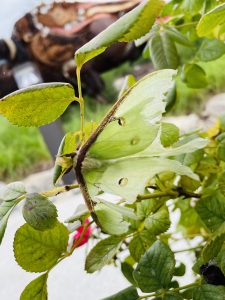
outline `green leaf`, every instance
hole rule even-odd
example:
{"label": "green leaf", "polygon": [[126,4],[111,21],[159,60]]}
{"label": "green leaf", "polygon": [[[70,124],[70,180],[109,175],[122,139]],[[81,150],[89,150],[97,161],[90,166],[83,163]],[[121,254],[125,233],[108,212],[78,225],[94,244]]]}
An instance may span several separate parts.
{"label": "green leaf", "polygon": [[166,101],[165,99],[166,105],[166,113],[168,113],[174,106],[176,102],[177,98],[177,89],[175,81],[174,84],[170,91],[168,93],[166,97]]}
{"label": "green leaf", "polygon": [[179,140],[179,128],[177,128],[174,124],[168,123],[164,123],[164,121],[161,125],[161,134],[160,138],[161,142],[164,147],[168,147],[170,146]]}
{"label": "green leaf", "polygon": [[199,22],[197,26],[197,32],[198,36],[203,37],[207,37],[211,38],[212,37],[217,38],[223,40],[225,39],[224,32],[225,32],[224,28],[225,22],[225,4],[221,4],[210,11],[207,14],[203,15]]}
{"label": "green leaf", "polygon": [[99,224],[103,231],[111,235],[120,235],[126,233],[128,230],[130,225],[131,224],[124,220],[122,214],[115,210],[110,208],[103,203],[100,203],[95,206],[95,213],[97,217]]}
{"label": "green leaf", "polygon": [[12,124],[31,127],[32,126],[40,126],[45,125],[52,122],[58,118],[65,111],[69,104],[75,100],[75,97],[73,88],[71,85],[64,83],[48,83],[44,84],[37,85],[24,89],[20,90],[6,96],[0,100],[0,114],[4,115]]}
{"label": "green leaf", "polygon": [[222,249],[217,256],[215,260],[216,260],[218,266],[221,270],[223,273],[224,275],[225,273],[225,250],[223,247]]}
{"label": "green leaf", "polygon": [[182,300],[185,298],[181,297],[183,296],[179,294],[174,292],[170,292],[164,296],[163,299],[164,300]]}
{"label": "green leaf", "polygon": [[10,201],[15,199],[18,198],[26,193],[25,187],[23,183],[21,182],[13,182],[3,187],[0,191],[0,202],[3,201]]}
{"label": "green leaf", "polygon": [[14,253],[17,263],[25,270],[29,272],[43,272],[47,270],[54,266],[58,260],[66,251],[68,243],[69,234],[67,229],[62,223],[57,223],[57,225],[52,229],[44,231],[40,231],[33,229],[29,224],[25,224],[18,229],[15,235],[14,242]]}
{"label": "green leaf", "polygon": [[175,276],[184,276],[185,274],[186,268],[185,264],[181,263],[180,264],[179,266],[175,268],[174,275]]}
{"label": "green leaf", "polygon": [[206,74],[205,72],[199,65],[195,64],[185,64],[183,67],[182,71],[181,78],[187,85],[188,87],[193,88],[204,88],[206,87],[208,83],[206,78]]}
{"label": "green leaf", "polygon": [[137,203],[137,215],[140,220],[144,220],[145,218],[149,216],[149,214],[156,212],[163,204],[163,201],[162,201],[158,199],[147,199],[145,200],[140,201],[142,202]]}
{"label": "green leaf", "polygon": [[[69,171],[73,165],[73,159],[71,155],[71,154],[75,152],[77,144],[78,144],[78,140],[77,140],[80,134],[79,132],[68,132],[63,138],[61,142],[59,147],[55,164],[54,169],[53,182],[54,186],[68,170]],[[60,161],[60,158],[63,159],[67,158],[68,162],[69,160],[69,165],[65,166],[64,167]]]}
{"label": "green leaf", "polygon": [[218,229],[224,224],[225,220],[225,198],[220,192],[216,192],[216,193],[209,197],[203,198],[198,202],[196,208],[197,212],[207,227],[212,231],[214,231]]}
{"label": "green leaf", "polygon": [[103,268],[105,265],[109,264],[118,251],[122,243],[122,237],[111,236],[103,240],[102,240],[94,246],[88,255],[86,259],[85,265],[85,269],[88,273],[92,273]]}
{"label": "green leaf", "polygon": [[225,233],[223,234],[221,234],[213,238],[207,243],[202,252],[202,257],[203,255],[204,262],[207,262],[213,259],[217,256],[221,249],[225,240]]}
{"label": "green leaf", "polygon": [[51,228],[54,227],[57,221],[57,210],[55,206],[52,202],[50,202],[48,198],[40,194],[36,193],[31,193],[33,194],[28,194],[26,197],[26,201],[23,207],[23,216],[27,223],[35,229],[40,230],[46,230]]}
{"label": "green leaf", "polygon": [[136,284],[136,283],[133,277],[133,273],[134,269],[133,268],[129,263],[125,262],[121,263],[121,270],[124,276],[131,284],[135,286]]}
{"label": "green leaf", "polygon": [[192,14],[196,14],[199,13],[199,12],[202,8],[205,1],[206,0],[184,0],[182,4],[182,8],[186,13],[188,12]]}
{"label": "green leaf", "polygon": [[143,230],[135,236],[134,236],[129,245],[129,250],[131,255],[135,261],[139,262],[142,256],[146,251],[155,241],[156,240],[154,236],[149,232],[147,230]]}
{"label": "green leaf", "polygon": [[20,300],[47,300],[48,298],[47,289],[47,285],[48,273],[46,273],[44,274],[30,282],[23,291],[20,297]]}
{"label": "green leaf", "polygon": [[215,39],[212,40],[204,39],[197,53],[196,54],[196,58],[200,60],[201,61],[206,61],[204,62],[215,60],[225,54],[225,44],[222,42]]}
{"label": "green leaf", "polygon": [[169,34],[166,32],[161,32],[159,33],[158,33],[151,39],[149,43],[151,59],[155,69],[177,69],[177,68],[179,64],[179,59],[176,47],[174,42],[171,38]]}
{"label": "green leaf", "polygon": [[122,17],[102,32],[89,42],[76,51],[75,57],[77,66],[79,68],[85,63],[96,56],[105,51],[107,47],[116,42],[129,42],[139,38],[144,35],[147,34],[153,25],[157,16],[159,15],[164,5],[164,1],[160,0],[147,0],[142,3],[134,9]]}
{"label": "green leaf", "polygon": [[0,245],[2,241],[4,236],[7,225],[8,220],[11,213],[14,207],[17,205],[18,201],[16,198],[15,200],[7,201],[3,202],[0,206]]}
{"label": "green leaf", "polygon": [[144,292],[153,292],[158,290],[162,288],[167,288],[171,281],[173,276],[175,266],[175,262],[174,255],[168,246],[160,241],[156,241],[143,256],[134,272],[134,277],[137,283],[139,288]]}
{"label": "green leaf", "polygon": [[102,203],[109,208],[119,213],[124,217],[130,218],[131,219],[136,220],[138,219],[134,212],[134,210],[135,209],[124,206],[119,205],[112,203],[109,202],[104,200],[105,199],[98,199],[100,203]]}
{"label": "green leaf", "polygon": [[225,161],[225,139],[224,139],[220,141],[217,148],[217,154],[219,159],[223,161]]}
{"label": "green leaf", "polygon": [[144,224],[145,228],[153,235],[157,235],[162,233],[168,230],[170,226],[169,212],[167,206],[165,205],[158,210],[154,213],[151,214],[145,219]]}
{"label": "green leaf", "polygon": [[165,27],[165,31],[169,34],[170,38],[175,42],[181,45],[188,47],[193,47],[193,46],[192,42],[188,40],[186,36],[185,36],[179,31],[175,28],[173,27],[171,27],[167,26],[169,27]]}
{"label": "green leaf", "polygon": [[135,287],[131,286],[132,287],[129,287],[123,290],[116,294],[106,298],[105,298],[101,300],[136,300],[140,299],[138,293],[137,294],[137,289]]}
{"label": "green leaf", "polygon": [[210,284],[205,284],[195,289],[193,295],[193,300],[225,300],[225,287],[221,286],[209,285]]}

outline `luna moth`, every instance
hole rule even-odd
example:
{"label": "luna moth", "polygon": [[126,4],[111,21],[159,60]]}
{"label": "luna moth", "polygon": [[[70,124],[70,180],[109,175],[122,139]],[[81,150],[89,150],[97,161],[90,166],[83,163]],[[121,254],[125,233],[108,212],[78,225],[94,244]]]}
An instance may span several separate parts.
{"label": "luna moth", "polygon": [[167,69],[151,73],[140,80],[129,89],[114,105],[99,125],[77,152],[75,167],[77,179],[89,210],[93,210],[95,199],[96,196],[103,192],[107,192],[124,198],[130,202],[134,202],[138,194],[143,193],[148,180],[157,174],[166,171],[171,171],[179,175],[185,175],[194,179],[198,179],[191,169],[183,165],[178,161],[167,158],[169,156],[174,156],[183,153],[187,153],[203,147],[207,144],[206,140],[201,138],[197,138],[187,143],[179,143],[166,148],[162,146],[160,142],[161,126],[160,122],[162,115],[165,111],[167,93],[169,92],[173,85],[173,81],[176,71]]}

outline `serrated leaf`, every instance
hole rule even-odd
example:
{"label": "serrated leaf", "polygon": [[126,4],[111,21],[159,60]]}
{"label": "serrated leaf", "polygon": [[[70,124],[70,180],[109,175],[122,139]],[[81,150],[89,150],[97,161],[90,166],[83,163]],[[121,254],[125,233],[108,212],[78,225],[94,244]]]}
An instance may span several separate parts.
{"label": "serrated leaf", "polygon": [[135,236],[134,236],[129,245],[129,250],[131,255],[136,262],[139,262],[141,258],[142,254],[143,256],[144,254],[155,241],[156,239],[151,233],[146,230],[143,230]]}
{"label": "serrated leaf", "polygon": [[225,300],[225,287],[221,286],[209,285],[210,284],[205,284],[195,289],[193,295],[193,300]]}
{"label": "serrated leaf", "polygon": [[197,212],[207,227],[212,231],[214,231],[218,229],[224,224],[225,220],[225,198],[220,192],[216,192],[216,193],[209,197],[203,198],[198,202],[196,208]]}
{"label": "serrated leaf", "polygon": [[66,251],[68,243],[69,234],[67,229],[62,223],[57,223],[55,227],[49,230],[44,231],[40,231],[33,229],[29,224],[25,224],[18,229],[15,235],[14,240],[14,252],[15,258],[18,264],[25,270],[29,272],[43,272],[48,270],[55,265],[57,261]]}
{"label": "serrated leaf", "polygon": [[146,0],[148,1],[143,1],[140,5],[122,17],[93,39],[87,43],[78,50],[75,55],[76,63],[79,68],[85,63],[94,57],[105,51],[107,47],[116,42],[129,42],[135,40],[148,33],[154,23],[156,18],[160,13],[164,5],[164,1],[160,0]]}
{"label": "serrated leaf", "polygon": [[225,234],[221,234],[215,237],[207,243],[202,252],[202,255],[205,262],[207,262],[215,258],[221,249],[225,241]]}
{"label": "serrated leaf", "polygon": [[211,40],[207,39],[204,39],[199,49],[196,54],[196,58],[200,60],[201,61],[206,61],[204,62],[215,60],[225,54],[225,45],[224,43],[220,41],[215,39]]}
{"label": "serrated leaf", "polygon": [[95,213],[97,217],[99,224],[103,231],[109,234],[114,235],[120,235],[126,233],[128,230],[130,225],[131,224],[124,220],[122,214],[115,210],[110,208],[103,203],[100,203],[95,206]]}
{"label": "serrated leaf", "polygon": [[27,223],[35,229],[40,230],[46,230],[51,228],[54,227],[57,221],[57,216],[58,216],[56,207],[55,206],[52,202],[50,202],[48,198],[40,194],[36,193],[34,193],[26,195],[26,201],[23,207],[23,216]]}
{"label": "serrated leaf", "polygon": [[225,31],[224,27],[225,21],[225,4],[221,4],[210,11],[204,15],[202,17],[199,22],[197,26],[197,32],[198,36],[203,37],[210,37],[208,38],[214,37],[223,40],[225,39],[224,33]]}
{"label": "serrated leaf", "polygon": [[133,270],[134,272],[133,266],[126,262],[126,261],[122,263],[121,264],[121,270],[124,276],[131,284],[135,286],[136,284],[136,283],[133,277]]}
{"label": "serrated leaf", "polygon": [[20,300],[47,300],[48,298],[47,287],[47,283],[48,273],[46,273],[42,275],[30,282],[23,291],[20,297]]}
{"label": "serrated leaf", "polygon": [[195,64],[185,64],[183,67],[182,71],[181,78],[187,85],[188,87],[193,88],[204,88],[206,87],[208,83],[206,78],[206,74],[205,72],[199,65]]}
{"label": "serrated leaf", "polygon": [[0,202],[3,201],[10,201],[15,199],[18,198],[26,193],[25,187],[23,183],[21,182],[14,182],[5,186],[1,189],[0,190]]}
{"label": "serrated leaf", "polygon": [[8,220],[11,213],[14,207],[17,205],[18,201],[17,199],[9,201],[4,201],[0,206],[0,245],[2,241],[4,236],[7,225]]}
{"label": "serrated leaf", "polygon": [[[57,157],[54,168],[53,181],[54,186],[61,178],[73,165],[73,160],[71,156],[67,156],[69,157],[65,156],[75,152],[77,143],[78,142],[77,140],[80,134],[80,132],[68,132],[63,138],[61,142],[58,150]],[[69,159],[70,163],[70,164],[66,167],[59,163],[59,158],[65,158]]]}
{"label": "serrated leaf", "polygon": [[177,51],[175,44],[168,34],[169,33],[163,32],[159,32],[161,33],[158,33],[151,39],[149,43],[150,53],[153,65],[154,65],[155,69],[177,69],[179,63],[179,59]]}
{"label": "serrated leaf", "polygon": [[161,134],[160,138],[161,142],[164,147],[168,147],[170,146],[179,140],[179,128],[173,124],[169,123],[167,123],[163,122],[161,125]]}
{"label": "serrated leaf", "polygon": [[102,240],[95,245],[89,253],[86,259],[85,265],[85,269],[88,273],[92,273],[103,268],[105,265],[109,264],[118,251],[122,243],[122,239],[123,238],[119,237],[112,236]]}
{"label": "serrated leaf", "polygon": [[75,97],[73,88],[70,84],[64,83],[47,83],[37,85],[11,93],[0,100],[0,114],[4,115],[11,123],[16,125],[30,127],[34,126],[38,127],[52,122],[58,118],[65,111],[69,104],[75,100]]}
{"label": "serrated leaf", "polygon": [[101,300],[136,300],[140,299],[138,293],[137,294],[137,289],[135,287],[131,286],[132,287],[129,287],[123,290],[116,294],[106,298],[105,298]]}
{"label": "serrated leaf", "polygon": [[175,266],[175,262],[174,255],[168,246],[160,241],[156,241],[146,252],[142,257],[137,267],[134,272],[134,277],[137,283],[139,288],[144,292],[153,292],[158,290],[162,288],[167,288],[171,281],[173,276]]}
{"label": "serrated leaf", "polygon": [[157,235],[162,233],[168,230],[170,226],[169,212],[167,207],[164,205],[158,210],[154,213],[151,214],[145,219],[144,224],[145,228],[153,235]]}
{"label": "serrated leaf", "polygon": [[154,198],[152,199],[142,200],[141,202],[137,203],[137,215],[140,220],[144,220],[145,218],[149,216],[149,214],[156,212],[162,205],[163,203],[164,202],[158,199],[154,199]]}

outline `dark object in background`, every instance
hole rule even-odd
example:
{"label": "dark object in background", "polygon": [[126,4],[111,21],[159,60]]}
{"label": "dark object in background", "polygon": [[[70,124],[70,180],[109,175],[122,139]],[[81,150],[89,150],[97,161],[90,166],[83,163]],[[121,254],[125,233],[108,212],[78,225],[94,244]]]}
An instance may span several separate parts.
{"label": "dark object in background", "polygon": [[[69,82],[76,88],[74,55],[75,51],[117,20],[122,15],[136,6],[142,0],[120,0],[117,2],[103,1],[101,3],[79,3],[55,2],[51,4],[43,4],[27,14],[16,22],[11,39],[0,40],[0,60],[3,59],[7,61],[6,65],[0,67],[0,98],[13,91],[24,86],[20,86],[14,76],[13,67],[20,65],[20,72],[23,67],[23,63],[31,62],[36,65],[44,82]],[[103,88],[103,83],[99,75],[100,73],[117,66],[127,60],[132,60],[138,57],[141,51],[132,44],[122,43],[110,46],[102,55],[87,63],[84,67],[81,75],[83,84],[84,92],[93,96],[100,95]],[[31,82],[30,85],[40,82]]]}
{"label": "dark object in background", "polygon": [[223,273],[219,267],[212,261],[213,262],[210,262],[201,266],[200,268],[200,272],[203,276],[205,280],[208,284],[215,285],[221,285],[225,286],[225,277]]}

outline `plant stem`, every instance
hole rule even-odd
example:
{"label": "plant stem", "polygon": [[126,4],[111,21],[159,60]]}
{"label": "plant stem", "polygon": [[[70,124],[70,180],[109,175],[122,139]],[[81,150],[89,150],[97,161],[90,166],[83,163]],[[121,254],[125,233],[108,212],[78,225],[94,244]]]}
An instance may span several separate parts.
{"label": "plant stem", "polygon": [[79,188],[79,185],[77,184],[71,184],[73,185],[68,185],[60,187],[55,188],[51,190],[45,192],[41,192],[40,194],[47,197],[51,197],[56,196],[62,193],[67,192],[71,190]]}
{"label": "plant stem", "polygon": [[197,25],[198,24],[197,20],[196,22],[190,22],[185,24],[175,25],[173,25],[177,28],[180,28],[188,26]]}
{"label": "plant stem", "polygon": [[163,293],[159,294],[160,293],[154,293],[142,296],[141,296],[137,299],[140,299],[138,300],[145,299],[152,297],[159,297],[165,295],[169,292],[178,292],[185,289],[189,289],[190,288],[199,286],[199,283],[192,283],[181,287],[168,290],[164,290]]}
{"label": "plant stem", "polygon": [[81,142],[83,142],[85,137],[84,128],[84,100],[82,94],[81,77],[80,75],[81,69],[82,68],[78,67],[76,69],[77,80],[78,88],[78,94],[79,98],[78,101],[80,105],[80,117],[81,133]]}
{"label": "plant stem", "polygon": [[201,249],[201,246],[196,246],[198,247],[189,248],[176,251],[173,252],[175,253],[179,253],[191,251],[194,251],[198,249]]}
{"label": "plant stem", "polygon": [[171,191],[167,191],[165,192],[157,192],[150,194],[142,195],[138,195],[137,198],[138,201],[150,199],[161,197],[165,197],[169,196],[176,197],[174,198],[178,197],[178,193],[176,192]]}

